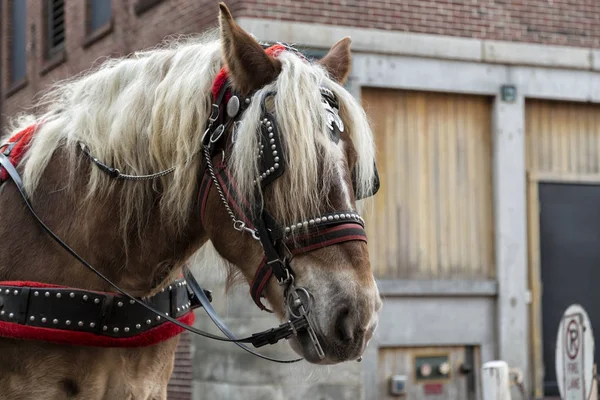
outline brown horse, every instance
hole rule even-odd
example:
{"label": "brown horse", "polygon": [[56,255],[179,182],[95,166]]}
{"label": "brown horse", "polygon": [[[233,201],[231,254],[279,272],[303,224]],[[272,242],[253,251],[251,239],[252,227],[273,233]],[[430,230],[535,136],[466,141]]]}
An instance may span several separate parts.
{"label": "brown horse", "polygon": [[[320,62],[312,63],[288,46],[269,52],[235,23],[227,8],[221,3],[219,38],[213,33],[106,62],[96,70],[57,85],[43,97],[44,114],[16,119],[9,138],[29,127],[34,132],[17,167],[23,181],[23,187],[40,219],[78,254],[126,292],[138,298],[149,298],[170,291],[188,259],[208,242],[250,284],[263,267],[272,230],[242,222],[242,210],[233,204],[248,204],[247,219],[260,222],[263,209],[282,227],[293,256],[282,267],[269,264],[254,300],[264,296],[276,315],[286,322],[294,306],[286,301],[291,283],[278,275],[292,271],[294,286],[305,288],[310,298],[294,299],[299,303],[310,301],[310,324],[325,355],[321,356],[305,330],[288,339],[292,348],[312,364],[331,364],[360,358],[375,328],[381,303],[357,217],[357,199],[372,191],[375,177],[373,139],[364,111],[342,86],[350,70],[350,39],[341,39]],[[42,318],[48,327],[34,332],[51,335],[52,340],[29,340],[5,334],[0,340],[0,399],[166,399],[166,387],[172,372],[177,335],[147,346],[124,346],[68,344],[76,322],[51,316]],[[93,273],[52,240],[24,206],[15,181],[7,180],[0,188],[0,238],[0,283],[23,281],[51,284],[72,289],[41,291],[15,286],[15,292],[67,302],[69,297],[94,303],[85,293],[112,293],[115,288]],[[310,236],[311,226],[348,219],[355,233],[339,241],[310,241],[301,251],[293,252],[293,246]],[[232,122],[214,127],[226,115],[223,107],[215,119],[213,91],[222,67],[231,84],[227,99],[236,94],[242,105],[227,102],[227,113]],[[224,193],[217,176],[208,175],[207,165],[226,172],[235,186],[235,194]],[[261,145],[261,132],[270,133],[276,125],[276,141]],[[272,148],[271,167],[261,171],[263,150],[270,153]],[[119,178],[165,170],[165,174],[132,180]],[[29,324],[39,323],[39,316],[23,310]],[[331,235],[347,225],[321,226]],[[14,314],[6,311],[0,321],[8,327]],[[7,288],[4,298],[5,309],[13,301]],[[114,297],[114,309],[123,306],[120,297]],[[101,328],[94,322],[84,321],[88,329]],[[118,334],[140,325],[133,322]],[[335,97],[335,106],[322,99]],[[266,111],[272,120],[261,119]]]}

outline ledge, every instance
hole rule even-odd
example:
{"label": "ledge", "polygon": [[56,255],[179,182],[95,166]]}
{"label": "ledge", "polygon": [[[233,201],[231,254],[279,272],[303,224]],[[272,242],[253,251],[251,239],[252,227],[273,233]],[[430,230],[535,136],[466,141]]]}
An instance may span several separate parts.
{"label": "ledge", "polygon": [[42,76],[48,73],[55,68],[59,66],[67,60],[66,52],[64,49],[54,55],[49,59],[44,61],[40,74]]}
{"label": "ledge", "polygon": [[345,36],[350,36],[352,40],[352,50],[358,52],[421,57],[478,62],[494,64],[550,67],[600,71],[600,50],[582,47],[549,45],[532,43],[474,39],[459,37],[364,28],[272,20],[259,18],[242,17],[237,20],[240,26],[257,37],[259,40],[272,42],[281,41],[307,47],[329,49],[332,45]]}
{"label": "ledge", "polygon": [[498,293],[498,283],[494,280],[377,280],[380,293],[383,297],[481,297],[495,297]]}
{"label": "ledge", "polygon": [[134,7],[135,14],[139,16],[149,10],[163,1],[164,0],[138,0]]}
{"label": "ledge", "polygon": [[28,81],[27,77],[25,77],[16,82],[13,83],[8,86],[4,96],[6,98],[8,98],[22,89],[28,85]]}
{"label": "ledge", "polygon": [[113,20],[111,17],[110,21],[103,26],[88,34],[85,38],[82,44],[82,48],[86,48],[113,32]]}

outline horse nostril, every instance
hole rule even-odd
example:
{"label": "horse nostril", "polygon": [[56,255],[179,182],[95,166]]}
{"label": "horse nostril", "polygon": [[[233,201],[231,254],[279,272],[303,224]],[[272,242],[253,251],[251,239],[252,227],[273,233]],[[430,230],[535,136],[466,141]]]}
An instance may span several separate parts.
{"label": "horse nostril", "polygon": [[344,342],[349,342],[353,341],[354,337],[354,325],[352,321],[352,317],[348,308],[343,308],[338,314],[335,320],[335,335],[338,340]]}

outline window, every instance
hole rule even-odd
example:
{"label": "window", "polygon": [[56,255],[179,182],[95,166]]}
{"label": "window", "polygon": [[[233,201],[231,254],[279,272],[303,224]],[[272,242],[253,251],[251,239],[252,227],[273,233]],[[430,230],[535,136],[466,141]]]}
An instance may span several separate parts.
{"label": "window", "polygon": [[47,58],[51,58],[62,51],[64,49],[65,41],[65,15],[64,0],[46,0],[47,30],[46,48],[47,50],[46,54]]}
{"label": "window", "polygon": [[88,32],[91,33],[105,26],[110,22],[111,18],[112,11],[111,6],[112,0],[88,0]]}
{"label": "window", "polygon": [[11,23],[10,26],[10,62],[9,71],[10,83],[15,83],[23,80],[26,76],[26,29],[27,25],[26,16],[26,0],[14,0],[9,4],[11,5],[10,12]]}

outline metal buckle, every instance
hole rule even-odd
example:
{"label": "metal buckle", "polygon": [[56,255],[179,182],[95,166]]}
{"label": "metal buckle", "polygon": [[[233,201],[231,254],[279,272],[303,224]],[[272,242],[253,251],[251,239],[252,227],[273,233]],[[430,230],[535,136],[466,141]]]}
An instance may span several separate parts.
{"label": "metal buckle", "polygon": [[219,106],[216,104],[212,104],[211,114],[208,119],[212,125],[218,118],[219,114]]}

